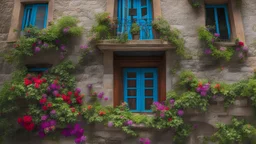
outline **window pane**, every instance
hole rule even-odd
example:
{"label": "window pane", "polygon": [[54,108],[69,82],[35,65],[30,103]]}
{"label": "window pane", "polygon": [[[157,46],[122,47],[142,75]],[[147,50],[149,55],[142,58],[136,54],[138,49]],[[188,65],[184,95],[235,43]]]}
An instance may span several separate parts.
{"label": "window pane", "polygon": [[150,110],[151,108],[152,103],[153,105],[153,98],[146,98],[145,103],[145,110]]}
{"label": "window pane", "polygon": [[153,73],[145,73],[145,78],[153,78]]}
{"label": "window pane", "polygon": [[136,90],[128,90],[128,96],[136,96]]}
{"label": "window pane", "polygon": [[134,72],[129,72],[128,74],[128,78],[136,78],[136,73]]}
{"label": "window pane", "polygon": [[146,89],[145,92],[145,96],[153,96],[153,89]]}
{"label": "window pane", "polygon": [[39,6],[37,10],[36,18],[35,25],[37,27],[40,29],[43,29],[44,27],[45,19],[46,11],[46,7],[44,6]]}
{"label": "window pane", "polygon": [[142,17],[146,15],[147,15],[147,8],[143,8],[141,9]]}
{"label": "window pane", "polygon": [[153,87],[153,80],[145,80],[145,87]]}
{"label": "window pane", "polygon": [[147,0],[141,0],[141,6],[146,6],[147,2]]}
{"label": "window pane", "polygon": [[225,39],[225,40],[229,39],[228,34],[228,30],[226,22],[225,9],[223,8],[219,8],[217,9],[218,15],[219,28],[220,34],[220,39]]}
{"label": "window pane", "polygon": [[129,98],[128,101],[128,105],[131,111],[132,110],[136,110],[137,109],[136,104],[136,98]]}
{"label": "window pane", "polygon": [[131,87],[136,87],[136,80],[128,80],[128,85],[129,89]]}
{"label": "window pane", "polygon": [[215,20],[214,9],[212,8],[207,8],[206,11],[206,26],[209,27],[209,30],[211,33],[215,33],[216,31],[215,24]]}

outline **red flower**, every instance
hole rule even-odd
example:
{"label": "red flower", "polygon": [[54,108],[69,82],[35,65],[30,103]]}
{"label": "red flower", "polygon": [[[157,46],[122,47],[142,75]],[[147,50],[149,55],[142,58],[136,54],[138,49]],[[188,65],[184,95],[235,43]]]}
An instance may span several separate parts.
{"label": "red flower", "polygon": [[39,102],[41,103],[39,104],[44,104],[48,101],[47,100],[46,98],[42,98],[42,100],[41,98]]}
{"label": "red flower", "polygon": [[54,80],[54,84],[58,84],[58,80]]}
{"label": "red flower", "polygon": [[70,108],[73,113],[77,110],[74,108]]}
{"label": "red flower", "polygon": [[47,82],[47,81],[44,77],[42,80],[43,83]]}
{"label": "red flower", "polygon": [[23,123],[23,119],[22,118],[18,118],[17,121],[20,125],[21,124]]}
{"label": "red flower", "polygon": [[92,105],[88,105],[87,109],[88,108],[89,111],[92,107]]}
{"label": "red flower", "polygon": [[25,115],[24,117],[23,115],[23,119],[24,123],[31,123],[32,121],[32,117],[28,115]]}
{"label": "red flower", "polygon": [[11,91],[15,90],[15,87],[13,85],[10,89]]}
{"label": "red flower", "polygon": [[42,84],[42,80],[40,79],[36,79],[33,81],[37,84]]}
{"label": "red flower", "polygon": [[101,116],[105,115],[107,113],[103,111],[100,111],[99,114]]}
{"label": "red flower", "polygon": [[47,105],[48,108],[52,107],[52,103],[50,101]]}
{"label": "red flower", "polygon": [[[27,30],[28,33],[30,33],[30,30]],[[34,44],[35,44],[35,43],[34,42]]]}
{"label": "red flower", "polygon": [[171,109],[169,107],[165,107],[166,112],[167,111]]}
{"label": "red flower", "polygon": [[39,80],[42,76],[41,72],[40,74],[37,75],[39,76],[37,76]]}
{"label": "red flower", "polygon": [[76,92],[74,93],[75,97],[78,97],[80,95],[78,94],[80,93]]}
{"label": "red flower", "polygon": [[244,43],[240,41],[239,44],[239,46],[243,47],[244,45]]}
{"label": "red flower", "polygon": [[220,84],[216,84],[214,87],[215,89],[220,90],[221,85]]}
{"label": "red flower", "polygon": [[48,106],[44,106],[41,108],[45,111],[47,111],[48,108],[46,107]]}
{"label": "red flower", "polygon": [[40,88],[40,84],[36,83],[35,82],[34,86],[36,89]]}
{"label": "red flower", "polygon": [[34,129],[35,125],[34,123],[28,123],[30,124],[25,124],[24,126],[27,131],[32,131]]}
{"label": "red flower", "polygon": [[168,121],[171,122],[172,120],[172,118],[169,118]]}
{"label": "red flower", "polygon": [[66,94],[70,96],[72,95],[72,92],[70,91]]}
{"label": "red flower", "polygon": [[77,96],[76,101],[78,104],[82,104],[82,97],[78,97]]}
{"label": "red flower", "polygon": [[60,97],[62,96],[58,93],[57,95],[56,93],[56,97]]}
{"label": "red flower", "polygon": [[70,105],[72,103],[70,99],[66,102]]}
{"label": "red flower", "polygon": [[28,80],[30,79],[25,78],[24,81],[24,85],[27,86],[33,83],[31,82],[33,81]]}

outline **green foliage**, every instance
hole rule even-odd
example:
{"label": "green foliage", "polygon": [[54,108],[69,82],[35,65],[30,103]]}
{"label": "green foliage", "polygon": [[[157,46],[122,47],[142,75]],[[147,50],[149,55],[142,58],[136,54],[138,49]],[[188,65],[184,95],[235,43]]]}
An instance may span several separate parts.
{"label": "green foliage", "polygon": [[207,44],[207,46],[211,51],[211,56],[212,56],[218,59],[220,58],[224,58],[225,60],[229,61],[234,54],[234,52],[233,48],[226,48],[226,50],[221,50],[217,48],[214,44],[215,41],[217,41],[217,38],[211,33],[207,30],[208,29],[204,27],[200,27],[198,30],[199,39],[203,41]]}
{"label": "green foliage", "polygon": [[133,23],[131,27],[131,28],[130,32],[135,35],[138,34],[139,34],[140,30],[140,28],[138,24],[137,23]]}
{"label": "green foliage", "polygon": [[122,34],[118,34],[117,38],[117,42],[120,43],[124,43],[128,42],[128,34],[126,33],[120,33]]}
{"label": "green foliage", "polygon": [[175,134],[173,138],[175,143],[178,144],[184,144],[184,141],[186,141],[192,130],[192,129],[191,125],[185,124],[180,126],[177,128],[177,129]]}
{"label": "green foliage", "polygon": [[97,42],[97,40],[101,40],[108,39],[112,38],[112,32],[111,34],[112,30],[111,25],[112,24],[109,16],[109,13],[103,12],[105,13],[99,13],[95,15],[96,20],[96,24],[92,26],[90,33],[92,34],[90,34]]}
{"label": "green foliage", "polygon": [[218,142],[220,144],[229,144],[238,143],[242,143],[248,140],[251,140],[256,134],[256,128],[243,120],[239,120],[233,117],[232,122],[230,125],[222,124],[221,123],[217,124],[218,131],[207,140],[209,140],[214,142]]}
{"label": "green foliage", "polygon": [[[35,51],[36,47],[38,50],[36,51],[42,51],[50,49],[60,49],[60,46],[68,43],[68,38],[72,37],[73,36],[81,36],[83,32],[83,28],[77,26],[78,21],[77,19],[70,16],[65,16],[55,21],[57,22],[53,23],[45,29],[39,30],[38,28],[34,27],[29,27],[24,30],[24,36],[21,36],[19,40],[14,44],[14,48],[8,51],[4,56],[5,59],[10,62],[21,62],[24,58],[26,56],[31,56],[35,55]],[[63,51],[63,53],[65,52],[67,51]]]}
{"label": "green foliage", "polygon": [[177,54],[178,54],[186,58],[190,58],[190,57],[186,51],[185,48],[185,41],[182,37],[181,39],[180,33],[178,29],[171,28],[169,23],[163,18],[161,17],[154,20],[152,24],[154,29],[161,35],[161,39],[165,40],[171,43],[177,48],[176,50]]}

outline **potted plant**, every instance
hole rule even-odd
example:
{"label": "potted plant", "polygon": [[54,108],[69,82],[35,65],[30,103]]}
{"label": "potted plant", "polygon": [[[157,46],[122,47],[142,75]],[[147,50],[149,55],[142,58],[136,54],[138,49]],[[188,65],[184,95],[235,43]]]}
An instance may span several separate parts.
{"label": "potted plant", "polygon": [[197,8],[201,7],[202,3],[203,5],[203,0],[189,0],[192,6],[192,7]]}
{"label": "potted plant", "polygon": [[133,23],[131,27],[130,33],[131,31],[133,38],[133,40],[139,40],[140,36],[140,28],[138,24],[137,23]]}

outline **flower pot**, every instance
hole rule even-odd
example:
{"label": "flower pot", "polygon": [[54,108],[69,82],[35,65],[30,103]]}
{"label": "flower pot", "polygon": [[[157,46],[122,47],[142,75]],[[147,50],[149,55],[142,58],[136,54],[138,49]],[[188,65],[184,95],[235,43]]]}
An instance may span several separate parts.
{"label": "flower pot", "polygon": [[139,40],[140,39],[140,35],[138,34],[134,34],[132,36],[134,41],[135,40]]}

